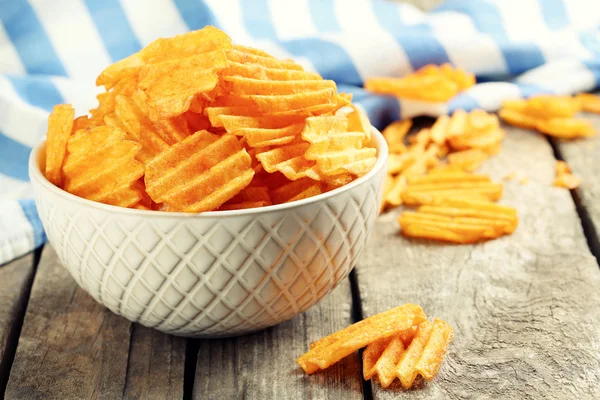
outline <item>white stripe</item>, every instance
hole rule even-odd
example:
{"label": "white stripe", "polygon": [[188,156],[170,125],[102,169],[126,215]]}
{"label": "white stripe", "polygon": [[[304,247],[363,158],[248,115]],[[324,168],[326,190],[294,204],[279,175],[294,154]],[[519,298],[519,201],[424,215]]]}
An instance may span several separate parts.
{"label": "white stripe", "polygon": [[25,254],[33,249],[34,245],[34,235],[33,228],[24,214],[22,209],[16,201],[2,201],[0,204],[0,265],[21,255]]}
{"label": "white stripe", "polygon": [[317,30],[312,20],[308,2],[307,0],[283,1],[279,0],[269,0],[269,7],[272,21],[278,38],[284,40],[313,36],[317,34]]}
{"label": "white stripe", "polygon": [[8,80],[0,75],[0,117],[0,130],[3,134],[20,143],[26,146],[31,147],[35,146],[45,135],[47,128],[47,121],[48,113],[41,109],[25,103],[17,94]]}
{"label": "white stripe", "polygon": [[518,78],[516,82],[536,85],[550,90],[557,94],[571,94],[576,92],[592,90],[595,87],[596,81],[594,74],[584,65],[580,61],[572,60],[560,60],[549,63],[525,73]]}
{"label": "white stripe", "polygon": [[448,11],[444,12],[441,12],[428,15],[427,22],[433,30],[434,34],[442,38],[446,36],[461,37],[473,35],[477,32],[473,19],[468,15],[452,11]]}
{"label": "white stripe", "polygon": [[20,180],[17,180],[5,175],[0,174],[0,194],[3,200],[13,200],[33,197],[32,185],[28,182],[24,182]]}
{"label": "white stripe", "polygon": [[547,62],[567,58],[588,59],[594,56],[594,54],[582,45],[577,32],[569,30],[569,31],[556,32],[547,35],[537,42],[537,45],[544,56]]}
{"label": "white stripe", "polygon": [[411,64],[404,50],[392,35],[381,27],[375,15],[371,2],[363,1],[356,1],[350,8],[345,0],[335,0],[334,7],[344,34],[330,36],[346,50],[363,79],[372,76],[400,76],[412,72]]}
{"label": "white stripe", "polygon": [[542,11],[537,0],[503,0],[501,1],[496,1],[495,5],[499,12],[502,18],[504,28],[508,38],[512,40],[527,40],[542,36],[551,32],[547,25],[545,24]]}
{"label": "white stripe", "polygon": [[473,34],[467,37],[462,36],[440,35],[436,35],[437,39],[446,51],[451,62],[455,65],[461,68],[479,75],[499,75],[507,73],[508,69],[505,59],[501,50],[497,43],[487,35],[479,34]]}
{"label": "white stripe", "polygon": [[208,2],[211,9],[224,30],[232,39],[236,43],[255,47],[261,49],[274,56],[280,58],[292,58],[306,69],[310,71],[317,71],[307,58],[293,56],[279,45],[267,40],[254,40],[250,35],[245,28],[241,7],[238,0],[212,0]]}
{"label": "white stripe", "polygon": [[503,100],[507,99],[520,98],[520,90],[517,85],[506,82],[490,82],[486,83],[478,84],[467,90],[465,93],[471,96],[478,103],[479,107],[487,111],[495,111],[499,109]]}
{"label": "white stripe", "polygon": [[21,75],[25,73],[25,68],[22,63],[18,54],[12,44],[12,41],[8,37],[6,33],[2,24],[0,24],[0,60],[3,60],[0,64],[0,73]]}
{"label": "white stripe", "polygon": [[165,0],[139,1],[132,0],[130,1],[122,1],[121,3],[134,32],[144,47],[155,39],[163,37],[170,37],[184,33],[188,30],[187,26],[181,17],[177,9],[171,0]]}
{"label": "white stripe", "polygon": [[564,2],[567,12],[568,20],[574,29],[581,30],[597,27],[600,23],[600,2],[596,1],[582,0],[569,0]]}
{"label": "white stripe", "polygon": [[29,0],[65,68],[69,77],[93,79],[107,66],[112,62],[105,48],[86,7],[78,0],[63,0],[59,2],[42,0]]}
{"label": "white stripe", "polygon": [[103,88],[97,87],[94,85],[93,81],[76,81],[59,77],[52,77],[52,81],[63,98],[65,103],[70,104],[75,108],[75,116],[83,115],[87,115],[90,109],[97,107],[98,103],[96,95],[104,91]]}
{"label": "white stripe", "polygon": [[446,103],[432,102],[428,102],[419,100],[407,99],[398,99],[400,105],[401,119],[406,119],[424,115],[434,117],[448,114],[448,107]]}
{"label": "white stripe", "polygon": [[426,15],[423,11],[412,4],[401,4],[400,7],[401,22],[406,25],[411,25],[418,24],[426,22]]}

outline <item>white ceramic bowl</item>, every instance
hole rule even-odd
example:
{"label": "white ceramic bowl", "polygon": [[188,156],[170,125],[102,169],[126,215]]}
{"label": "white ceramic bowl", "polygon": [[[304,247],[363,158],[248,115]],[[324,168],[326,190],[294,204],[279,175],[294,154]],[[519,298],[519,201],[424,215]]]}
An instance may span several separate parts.
{"label": "white ceramic bowl", "polygon": [[45,164],[45,143],[40,144],[31,154],[29,168],[39,214],[48,237],[58,256],[80,286],[106,307],[132,321],[175,335],[202,337],[232,336],[265,328],[289,319],[313,305],[333,289],[352,269],[365,244],[376,219],[382,194],[388,149],[381,133],[374,129],[372,139],[378,150],[378,160],[372,171],[348,185],[327,193],[293,203],[246,210],[209,212],[193,214],[126,209],[94,202],[73,195],[51,184],[41,172]]}

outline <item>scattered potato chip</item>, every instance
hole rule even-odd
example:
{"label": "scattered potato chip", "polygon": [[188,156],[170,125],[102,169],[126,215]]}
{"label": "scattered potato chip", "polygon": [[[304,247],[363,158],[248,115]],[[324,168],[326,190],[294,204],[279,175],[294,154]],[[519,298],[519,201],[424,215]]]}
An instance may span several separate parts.
{"label": "scattered potato chip", "polygon": [[450,165],[455,165],[466,171],[471,172],[475,171],[481,166],[484,161],[488,159],[488,155],[480,149],[476,148],[465,150],[449,154],[447,158]]}
{"label": "scattered potato chip", "polygon": [[575,189],[580,186],[581,180],[572,174],[571,169],[565,161],[558,160],[555,167],[556,171],[556,177],[553,182],[553,186],[565,188],[570,189]]}
{"label": "scattered potato chip", "polygon": [[402,120],[394,122],[384,129],[383,134],[388,144],[390,154],[391,153],[405,153],[407,149],[404,143],[404,139],[410,130],[412,126],[412,120]]}
{"label": "scattered potato chip", "polygon": [[600,113],[600,97],[596,95],[588,93],[579,93],[576,97],[579,101],[583,111],[594,113]]}
{"label": "scattered potato chip", "polygon": [[55,106],[49,117],[46,148],[46,161],[45,174],[47,179],[56,186],[62,186],[63,180],[63,174],[62,167],[67,151],[67,142],[73,130],[74,120],[74,110],[71,105],[62,104]]}
{"label": "scattered potato chip", "polygon": [[572,118],[552,118],[554,119],[542,120],[538,120],[536,124],[536,129],[541,132],[557,138],[570,139],[581,137],[593,136],[597,133],[590,122],[584,120]]}

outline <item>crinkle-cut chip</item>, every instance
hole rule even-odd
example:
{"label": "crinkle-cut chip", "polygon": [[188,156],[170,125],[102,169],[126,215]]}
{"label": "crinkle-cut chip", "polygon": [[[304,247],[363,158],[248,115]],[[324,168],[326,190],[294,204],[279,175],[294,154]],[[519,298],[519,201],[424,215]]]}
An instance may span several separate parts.
{"label": "crinkle-cut chip", "polygon": [[249,46],[247,46],[239,44],[233,44],[233,49],[237,50],[244,53],[251,54],[258,56],[270,58],[276,58],[263,50]]}
{"label": "crinkle-cut chip", "polygon": [[289,201],[300,195],[316,184],[314,180],[307,178],[303,178],[293,181],[288,181],[284,184],[270,191],[270,197],[274,204],[280,204],[285,203]]}
{"label": "crinkle-cut chip", "polygon": [[91,127],[91,120],[87,115],[83,115],[78,117],[74,119],[72,128],[71,132],[74,133],[79,130],[81,129],[85,129]]}
{"label": "crinkle-cut chip", "polygon": [[429,171],[428,170],[428,174],[432,175],[437,174],[466,174],[466,172],[461,168],[455,165],[446,164],[448,165],[444,165],[433,168]]}
{"label": "crinkle-cut chip", "polygon": [[90,120],[90,126],[99,126],[103,124],[104,116],[115,112],[116,106],[116,98],[119,94],[128,97],[132,96],[137,85],[137,75],[134,77],[130,77],[118,82],[111,90],[97,95],[97,98],[99,103],[97,108],[90,110],[91,117]]}
{"label": "crinkle-cut chip", "polygon": [[222,31],[212,26],[207,26],[199,30],[193,31],[167,38],[160,38],[154,41],[139,52],[146,64],[150,64],[172,60],[180,59],[199,54],[219,50],[223,50],[227,51],[232,49],[231,39]]}
{"label": "crinkle-cut chip", "polygon": [[277,146],[287,144],[293,141],[300,133],[305,126],[302,124],[297,124],[286,127],[273,129],[255,128],[245,128],[234,131],[233,133],[239,136],[243,136],[247,140],[248,146],[253,147]]}
{"label": "crinkle-cut chip", "polygon": [[538,119],[530,116],[520,111],[515,110],[510,108],[502,108],[499,112],[500,118],[506,123],[515,126],[527,129],[535,129],[538,121]]}
{"label": "crinkle-cut chip", "polygon": [[435,143],[441,146],[441,145],[445,144],[449,125],[450,119],[447,115],[444,115],[439,117],[430,129],[431,140]]}
{"label": "crinkle-cut chip", "polygon": [[365,137],[363,132],[345,132],[329,133],[323,132],[323,135],[317,139],[313,136],[305,135],[306,127],[302,133],[302,138],[310,142],[311,144],[310,148],[306,151],[305,156],[307,159],[316,160],[320,157],[326,154],[354,149],[361,149],[363,141]]}
{"label": "crinkle-cut chip", "polygon": [[459,109],[453,113],[448,125],[447,132],[447,138],[449,138],[463,134],[465,132],[467,125],[467,119],[468,115],[466,111]]}
{"label": "crinkle-cut chip", "polygon": [[447,351],[447,349],[454,336],[454,330],[444,321],[436,318],[434,321],[432,330],[428,341],[424,348],[421,356],[415,367],[416,372],[429,381],[433,379],[436,375]]}
{"label": "crinkle-cut chip", "polygon": [[407,187],[402,190],[402,202],[408,205],[413,205],[432,204],[436,199],[447,198],[470,198],[485,199],[491,201],[496,201],[500,199],[502,195],[503,188],[502,184],[488,183],[462,183],[457,185],[463,187],[453,187],[453,184],[446,184],[444,188],[430,188],[423,190]]}
{"label": "crinkle-cut chip", "polygon": [[213,127],[223,127],[223,123],[220,119],[224,116],[234,116],[249,117],[253,116],[258,117],[259,115],[257,108],[253,106],[251,107],[236,106],[230,107],[225,107],[209,107],[205,108],[203,112],[208,118],[210,122]]}
{"label": "crinkle-cut chip", "polygon": [[127,57],[112,64],[108,67],[96,78],[96,86],[104,86],[107,90],[112,88],[118,81],[138,73],[138,69],[144,64],[144,60],[139,53],[135,53]]}
{"label": "crinkle-cut chip", "polygon": [[139,144],[125,139],[125,132],[117,128],[107,127],[98,127],[79,131],[70,138],[67,146],[68,152],[63,168],[65,179],[65,190],[73,194],[90,200],[123,207],[130,207],[136,204],[142,199],[143,186],[135,183],[144,175],[144,166],[134,158],[141,147]]}
{"label": "crinkle-cut chip", "polygon": [[152,119],[156,120],[178,116],[188,110],[192,102],[198,94],[209,91],[215,88],[219,81],[217,72],[227,66],[227,60],[224,51],[214,51],[177,60],[167,61],[141,67],[139,87],[146,93],[148,106],[155,115]]}
{"label": "crinkle-cut chip", "polygon": [[387,173],[390,175],[396,175],[404,171],[413,164],[417,161],[417,155],[413,151],[408,153],[398,154],[390,154],[388,157],[388,166]]}
{"label": "crinkle-cut chip", "polygon": [[229,76],[223,78],[225,83],[224,87],[231,95],[285,95],[302,93],[328,89],[337,90],[336,82],[329,80],[287,80],[283,81],[263,80],[242,77],[240,76]]}
{"label": "crinkle-cut chip", "polygon": [[415,368],[420,358],[432,332],[433,326],[430,321],[424,321],[419,324],[416,334],[411,343],[403,354],[396,368],[396,373],[403,387],[406,389],[410,388],[418,374]]}
{"label": "crinkle-cut chip", "polygon": [[465,90],[475,85],[476,81],[475,75],[458,68],[453,68],[450,64],[446,63],[441,65],[439,69],[442,74],[453,81],[458,84],[461,90]]}
{"label": "crinkle-cut chip", "polygon": [[362,354],[363,362],[363,376],[364,380],[368,380],[372,378],[376,373],[375,367],[382,354],[389,344],[395,337],[389,337],[374,342],[369,344],[364,350]]}
{"label": "crinkle-cut chip", "polygon": [[228,61],[244,64],[257,64],[268,68],[281,69],[298,70],[302,71],[303,70],[302,66],[291,60],[280,60],[270,56],[262,56],[254,53],[257,52],[248,52],[247,49],[236,45],[232,51],[227,51],[227,57]]}
{"label": "crinkle-cut chip", "polygon": [[490,176],[485,175],[481,175],[458,173],[447,173],[445,174],[436,174],[418,177],[408,177],[407,181],[411,188],[415,187],[419,188],[419,185],[432,185],[446,183],[473,182],[491,182]]}
{"label": "crinkle-cut chip", "polygon": [[60,187],[63,182],[63,175],[62,168],[65,158],[67,150],[67,142],[73,130],[74,120],[74,110],[72,106],[68,104],[60,104],[55,106],[48,120],[48,125],[46,149],[46,159],[45,174],[47,179],[55,185]]}
{"label": "crinkle-cut chip", "polygon": [[570,139],[581,137],[587,137],[596,135],[597,132],[589,121],[572,118],[551,118],[553,119],[543,120],[541,119],[536,122],[536,129],[541,132],[557,138]]}
{"label": "crinkle-cut chip", "polygon": [[363,175],[365,172],[362,165],[358,170],[355,170],[358,162],[367,160],[368,165],[374,165],[373,158],[376,158],[377,151],[373,148],[363,148],[361,149],[351,149],[327,153],[316,157],[317,164],[321,172],[326,175],[332,175],[347,172]]}
{"label": "crinkle-cut chip", "polygon": [[232,133],[240,129],[249,128],[275,129],[287,127],[293,125],[304,123],[304,117],[294,116],[259,116],[255,117],[251,116],[225,115],[221,115],[221,122],[226,131]]}
{"label": "crinkle-cut chip", "polygon": [[237,138],[232,135],[217,136],[206,131],[199,131],[171,147],[156,157],[148,164],[145,179],[147,192],[155,202],[166,204],[170,211],[198,212],[214,210],[235,196],[251,182],[254,172],[251,166],[252,160]]}
{"label": "crinkle-cut chip", "polygon": [[402,120],[393,122],[384,129],[383,134],[388,144],[389,152],[398,154],[405,153],[407,149],[404,143],[404,139],[410,130],[412,126],[412,120]]}
{"label": "crinkle-cut chip", "polygon": [[447,159],[449,164],[457,166],[466,171],[472,172],[478,169],[488,157],[488,154],[479,149],[475,148],[474,149],[470,149],[452,153],[448,155]]}
{"label": "crinkle-cut chip", "polygon": [[396,367],[401,357],[405,350],[405,347],[400,335],[393,337],[386,347],[377,361],[374,369],[379,379],[380,384],[383,388],[387,388],[392,383],[396,376]]}
{"label": "crinkle-cut chip", "polygon": [[497,116],[493,114],[490,114],[481,109],[476,109],[471,111],[468,115],[468,121],[470,128],[477,130],[484,130],[488,128],[497,127],[499,126],[499,122]]}
{"label": "crinkle-cut chip", "polygon": [[583,111],[594,113],[600,113],[600,96],[588,93],[579,93],[576,97],[579,101]]}
{"label": "crinkle-cut chip", "polygon": [[238,210],[245,209],[258,208],[267,206],[272,205],[268,202],[264,201],[245,201],[247,202],[237,203],[230,203],[232,204],[227,203],[218,208],[220,209],[219,210],[225,211],[226,210]]}
{"label": "crinkle-cut chip", "polygon": [[209,129],[211,125],[209,119],[202,114],[195,113],[191,111],[186,111],[183,115],[187,124],[190,134],[201,130],[205,130]]}
{"label": "crinkle-cut chip", "polygon": [[138,154],[138,159],[146,164],[156,155],[169,148],[169,146],[176,142],[163,135],[161,135],[155,125],[142,113],[134,102],[128,97],[119,95],[117,98],[117,103],[115,111],[116,116],[130,137],[142,145],[142,149]]}
{"label": "crinkle-cut chip", "polygon": [[574,97],[568,96],[541,95],[527,99],[525,108],[523,112],[530,116],[537,117],[544,119],[559,118],[573,118],[581,109],[581,105],[578,99]]}
{"label": "crinkle-cut chip", "polygon": [[402,204],[402,195],[406,187],[406,177],[401,174],[394,178],[393,186],[391,188],[384,198],[384,206],[390,206],[394,207],[398,206]]}
{"label": "crinkle-cut chip", "polygon": [[406,304],[382,313],[374,315],[320,340],[311,346],[310,350],[296,360],[306,373],[311,374],[318,370],[327,368],[353,352],[376,341],[399,334],[426,320],[426,316],[420,306],[412,304]]}
{"label": "crinkle-cut chip", "polygon": [[364,133],[365,141],[370,140],[372,127],[368,117],[365,113],[355,106],[351,104],[352,111],[347,116],[348,124],[348,128],[347,128],[349,132],[359,132]]}
{"label": "crinkle-cut chip", "polygon": [[503,235],[512,233],[516,227],[511,221],[481,218],[463,217],[453,217],[437,214],[431,214],[419,211],[420,212],[403,212],[399,219],[401,226],[411,225],[426,226],[447,230],[460,234],[469,234],[475,231],[480,232],[480,236],[477,240],[492,239],[497,238]]}
{"label": "crinkle-cut chip", "polygon": [[302,133],[302,137],[310,143],[314,143],[325,140],[329,134],[342,132],[346,132],[348,128],[348,121],[346,117],[340,116],[320,116],[316,117],[309,117],[305,119],[306,127]]}
{"label": "crinkle-cut chip", "polygon": [[403,98],[436,102],[444,102],[454,97],[459,92],[460,88],[458,84],[441,75],[409,75],[402,78],[368,78],[365,82],[365,88],[370,91],[375,93],[392,95]]}
{"label": "crinkle-cut chip", "polygon": [[239,193],[230,200],[227,204],[231,204],[244,203],[254,201],[260,201],[266,203],[271,204],[271,199],[269,193],[269,188],[265,186],[252,186],[256,184],[256,176],[255,174],[253,181],[245,188]]}
{"label": "crinkle-cut chip", "polygon": [[256,157],[261,163],[265,171],[272,173],[277,171],[281,172],[291,180],[295,180],[307,175],[301,173],[305,170],[315,165],[314,161],[306,160],[303,155],[310,145],[307,143],[296,143],[274,148],[257,154]]}
{"label": "crinkle-cut chip", "polygon": [[295,196],[286,201],[287,203],[300,200],[315,196],[323,193],[321,186],[319,183],[314,183],[314,184],[310,186],[306,189]]}
{"label": "crinkle-cut chip", "polygon": [[333,88],[295,94],[283,95],[248,95],[243,97],[252,100],[261,114],[288,115],[309,115],[312,113],[333,111],[336,106],[336,92]]}
{"label": "crinkle-cut chip", "polygon": [[295,69],[289,69],[271,68],[256,64],[245,64],[229,61],[227,68],[223,70],[222,75],[225,77],[233,76],[264,80],[279,81],[312,80],[321,80],[323,79],[319,74]]}
{"label": "crinkle-cut chip", "polygon": [[465,150],[471,148],[478,148],[489,154],[495,154],[499,149],[499,145],[504,137],[504,130],[497,128],[494,128],[475,133],[471,133],[449,137],[449,143],[451,147],[457,150]]}
{"label": "crinkle-cut chip", "polygon": [[171,144],[178,142],[184,139],[190,135],[190,131],[185,117],[182,115],[176,117],[163,119],[158,121],[152,122],[157,128],[164,138],[165,137],[167,142]]}

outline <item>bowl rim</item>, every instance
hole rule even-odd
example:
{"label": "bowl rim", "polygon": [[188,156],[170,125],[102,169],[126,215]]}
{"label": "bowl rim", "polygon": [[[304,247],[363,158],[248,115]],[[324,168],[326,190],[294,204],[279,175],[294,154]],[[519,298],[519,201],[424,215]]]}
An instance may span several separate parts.
{"label": "bowl rim", "polygon": [[78,203],[82,206],[94,208],[109,212],[134,216],[148,216],[164,218],[184,217],[205,219],[219,217],[243,216],[288,210],[319,202],[346,192],[370,180],[383,168],[387,168],[388,147],[385,139],[380,131],[371,125],[372,130],[371,141],[375,143],[377,151],[377,160],[374,166],[368,173],[345,185],[328,192],[293,202],[255,208],[236,210],[209,211],[198,213],[175,212],[152,210],[141,210],[105,204],[86,199],[72,194],[52,184],[41,171],[39,159],[41,150],[45,148],[46,140],[42,140],[32,151],[29,157],[29,173],[31,181],[37,183],[45,189],[68,201]]}

